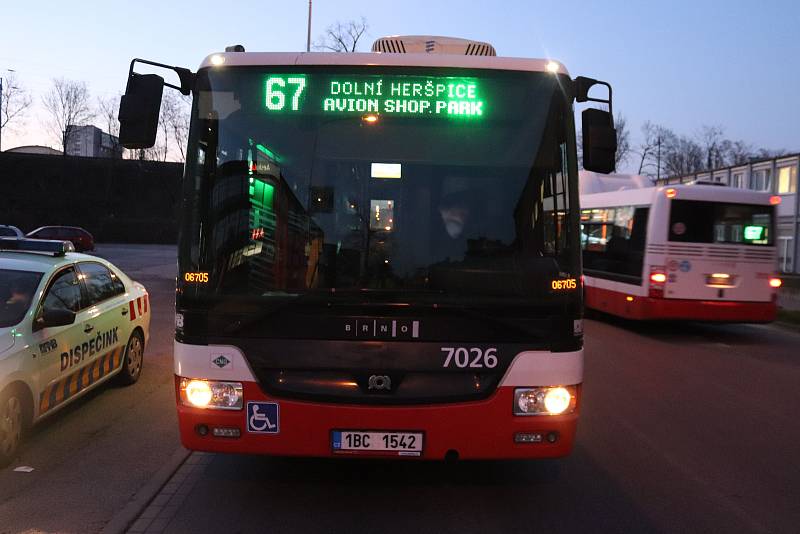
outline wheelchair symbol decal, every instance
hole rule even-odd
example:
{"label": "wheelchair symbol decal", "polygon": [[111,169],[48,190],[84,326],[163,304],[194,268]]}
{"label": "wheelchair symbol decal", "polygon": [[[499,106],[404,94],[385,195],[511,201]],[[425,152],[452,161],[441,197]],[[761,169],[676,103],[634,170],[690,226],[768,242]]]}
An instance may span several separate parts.
{"label": "wheelchair symbol decal", "polygon": [[247,431],[251,433],[279,433],[279,407],[277,403],[251,402],[247,402]]}

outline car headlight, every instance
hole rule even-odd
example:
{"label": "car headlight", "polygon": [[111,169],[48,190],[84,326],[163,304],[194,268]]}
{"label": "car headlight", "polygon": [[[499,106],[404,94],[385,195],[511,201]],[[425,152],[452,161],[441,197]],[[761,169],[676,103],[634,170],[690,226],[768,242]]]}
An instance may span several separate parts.
{"label": "car headlight", "polygon": [[548,386],[544,387],[522,388],[515,389],[513,411],[514,415],[560,415],[570,413],[575,409],[577,399],[576,395],[577,391],[575,386]]}
{"label": "car headlight", "polygon": [[243,407],[243,385],[239,382],[231,382],[182,378],[180,384],[180,395],[183,405],[199,408],[218,409],[237,410]]}

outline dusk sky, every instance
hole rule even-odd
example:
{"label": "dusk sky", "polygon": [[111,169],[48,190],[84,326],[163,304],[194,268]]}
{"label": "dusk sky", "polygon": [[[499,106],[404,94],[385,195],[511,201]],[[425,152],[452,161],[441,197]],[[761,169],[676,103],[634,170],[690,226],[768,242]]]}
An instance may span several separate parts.
{"label": "dusk sky", "polygon": [[[572,76],[585,75],[609,81],[613,85],[615,108],[627,118],[636,144],[642,122],[649,120],[685,134],[695,134],[702,125],[722,125],[728,138],[745,140],[757,147],[800,151],[800,3],[789,1],[717,1],[625,2],[532,1],[480,2],[415,0],[396,1],[314,0],[312,38],[318,37],[330,23],[366,17],[370,29],[360,49],[367,52],[374,37],[395,34],[430,34],[472,38],[491,42],[502,56],[554,58],[564,62]],[[18,132],[3,131],[3,149],[22,144],[57,145],[43,127],[40,100],[54,76],[86,81],[93,96],[122,93],[130,58],[140,57],[195,69],[205,55],[239,42],[250,51],[292,51],[305,50],[308,1],[212,1],[177,2],[141,0],[134,2],[36,2],[3,1],[0,29],[0,77],[6,77],[6,69],[15,69],[19,81],[32,91],[36,106]]]}

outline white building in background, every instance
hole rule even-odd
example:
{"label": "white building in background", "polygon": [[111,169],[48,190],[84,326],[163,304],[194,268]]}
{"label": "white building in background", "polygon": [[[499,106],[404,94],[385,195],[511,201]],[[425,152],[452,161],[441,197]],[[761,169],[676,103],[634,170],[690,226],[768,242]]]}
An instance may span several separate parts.
{"label": "white building in background", "polygon": [[777,239],[776,244],[778,248],[779,266],[782,272],[800,274],[800,246],[798,246],[798,237],[800,233],[800,197],[797,193],[800,170],[800,153],[773,158],[754,160],[746,164],[711,170],[683,176],[664,178],[658,181],[658,185],[676,184],[697,181],[720,183],[732,187],[775,193],[781,197],[781,202],[777,207]]}
{"label": "white building in background", "polygon": [[92,125],[82,126],[69,125],[68,128],[70,132],[66,150],[67,155],[72,156],[91,157],[122,158],[122,148],[117,137],[111,135]]}

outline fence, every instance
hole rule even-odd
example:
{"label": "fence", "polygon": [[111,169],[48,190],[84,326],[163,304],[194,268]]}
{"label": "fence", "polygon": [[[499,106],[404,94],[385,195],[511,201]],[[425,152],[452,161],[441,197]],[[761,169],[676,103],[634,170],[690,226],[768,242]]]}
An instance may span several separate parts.
{"label": "fence", "polygon": [[12,153],[0,153],[0,224],[14,225],[26,232],[45,225],[59,225],[80,226],[92,233],[98,242],[157,243],[175,243],[177,239],[177,211],[180,201],[180,187],[183,165],[177,163]]}

